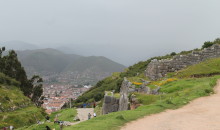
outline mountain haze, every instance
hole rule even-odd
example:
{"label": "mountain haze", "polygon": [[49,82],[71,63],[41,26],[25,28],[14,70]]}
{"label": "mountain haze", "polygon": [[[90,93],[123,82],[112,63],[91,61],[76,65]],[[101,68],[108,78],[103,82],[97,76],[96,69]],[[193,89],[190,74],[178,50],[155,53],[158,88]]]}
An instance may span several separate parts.
{"label": "mountain haze", "polygon": [[102,79],[108,76],[113,72],[118,72],[122,71],[126,67],[122,65],[104,57],[100,56],[92,56],[86,57],[73,54],[66,54],[62,52],[55,49],[46,48],[48,49],[29,50],[21,51],[17,51],[18,57],[28,74],[29,75],[37,74],[38,75],[43,76],[46,81],[51,82],[58,82],[73,83],[77,84],[82,83],[80,84],[87,83],[96,83],[97,81]]}
{"label": "mountain haze", "polygon": [[35,45],[25,42],[21,41],[17,41],[16,40],[12,41],[0,42],[0,46],[2,47],[3,46],[7,48],[7,50],[11,49],[16,50],[30,50],[39,49],[39,47]]}

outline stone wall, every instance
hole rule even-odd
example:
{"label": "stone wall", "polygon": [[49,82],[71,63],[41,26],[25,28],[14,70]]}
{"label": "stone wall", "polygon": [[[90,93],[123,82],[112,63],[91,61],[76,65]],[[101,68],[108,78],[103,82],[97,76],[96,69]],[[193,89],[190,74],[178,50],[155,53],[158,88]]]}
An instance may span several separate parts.
{"label": "stone wall", "polygon": [[102,112],[102,114],[108,114],[109,113],[118,111],[119,107],[119,99],[114,98],[116,97],[110,96],[105,95],[104,98]]}
{"label": "stone wall", "polygon": [[185,55],[178,55],[173,57],[173,59],[156,60],[156,59],[151,61],[147,67],[145,74],[152,80],[156,80],[165,76],[166,74],[170,72],[174,72],[182,69],[190,65],[196,64],[203,61],[207,59],[220,57],[220,45],[216,44],[212,46],[201,51],[195,51],[189,54]]}

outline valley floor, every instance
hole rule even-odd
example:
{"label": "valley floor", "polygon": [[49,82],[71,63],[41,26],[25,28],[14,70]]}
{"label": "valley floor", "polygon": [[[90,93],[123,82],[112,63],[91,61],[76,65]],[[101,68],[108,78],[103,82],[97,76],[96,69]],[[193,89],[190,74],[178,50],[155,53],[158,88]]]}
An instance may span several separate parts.
{"label": "valley floor", "polygon": [[210,96],[203,97],[193,100],[192,102],[185,106],[179,109],[173,110],[168,110],[164,112],[158,114],[154,114],[150,116],[147,116],[143,118],[129,123],[125,126],[120,129],[123,130],[147,130],[145,129],[154,130],[206,130],[219,130],[220,128],[220,97],[220,80],[218,80],[218,85],[214,88],[216,93]]}

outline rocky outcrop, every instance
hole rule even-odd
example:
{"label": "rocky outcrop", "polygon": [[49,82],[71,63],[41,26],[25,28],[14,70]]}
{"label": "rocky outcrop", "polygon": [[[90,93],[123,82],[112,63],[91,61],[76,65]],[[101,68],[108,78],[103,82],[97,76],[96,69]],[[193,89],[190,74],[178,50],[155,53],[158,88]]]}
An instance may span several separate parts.
{"label": "rocky outcrop", "polygon": [[158,87],[157,88],[152,90],[151,93],[151,94],[156,95],[160,94],[159,93],[159,90],[162,88]]}
{"label": "rocky outcrop", "polygon": [[121,86],[120,91],[119,107],[119,111],[128,110],[128,103],[129,101],[128,96],[128,92],[130,84],[130,83],[125,77],[124,80]]}
{"label": "rocky outcrop", "polygon": [[104,98],[102,112],[102,114],[108,114],[109,113],[118,111],[119,105],[119,99],[114,98],[116,97],[110,96],[105,95]]}
{"label": "rocky outcrop", "polygon": [[149,84],[149,82],[145,82],[139,87],[141,88],[137,88],[137,92],[145,94],[151,94],[151,90],[148,86],[147,88],[147,84]]}
{"label": "rocky outcrop", "polygon": [[174,72],[182,69],[190,65],[193,65],[203,61],[207,59],[220,57],[220,45],[216,44],[212,46],[201,51],[195,51],[189,54],[185,55],[179,55],[175,56],[171,59],[157,60],[156,59],[151,61],[152,62],[148,64],[145,74],[152,80],[156,80],[163,77],[168,73],[170,72]]}
{"label": "rocky outcrop", "polygon": [[124,77],[124,81],[122,83],[120,90],[120,98],[118,99],[114,97],[114,91],[110,92],[112,93],[110,94],[106,90],[103,103],[102,114],[107,114],[112,112],[128,110],[129,108],[133,109],[137,109],[136,108],[141,105],[140,104],[138,100],[133,94],[134,97],[131,97],[131,103],[129,107],[129,101],[128,94],[133,92],[137,92],[147,94],[159,94],[159,92],[160,88],[158,88],[151,90],[149,87],[145,86],[149,84],[149,82],[145,81],[143,81],[143,84],[139,87],[141,88],[137,88],[130,82],[125,78]]}

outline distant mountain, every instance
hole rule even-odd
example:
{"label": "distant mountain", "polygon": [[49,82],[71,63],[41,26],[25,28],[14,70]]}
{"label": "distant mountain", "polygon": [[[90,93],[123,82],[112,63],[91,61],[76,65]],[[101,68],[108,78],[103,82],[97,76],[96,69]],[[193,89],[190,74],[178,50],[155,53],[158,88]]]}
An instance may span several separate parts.
{"label": "distant mountain", "polygon": [[21,41],[7,41],[5,42],[0,42],[0,47],[4,47],[2,46],[6,47],[7,50],[11,49],[18,50],[30,50],[39,49],[39,47],[35,45],[25,42]]}
{"label": "distant mountain", "polygon": [[30,75],[37,74],[43,76],[46,81],[46,83],[61,83],[84,84],[93,84],[102,79],[106,77],[111,75],[112,72],[118,72],[122,71],[126,67],[122,65],[104,57],[93,56],[87,57],[77,55],[73,54],[66,54],[62,52],[55,49],[51,49],[49,48],[47,49],[29,50],[21,51],[17,51],[18,57],[25,69],[29,76]]}

